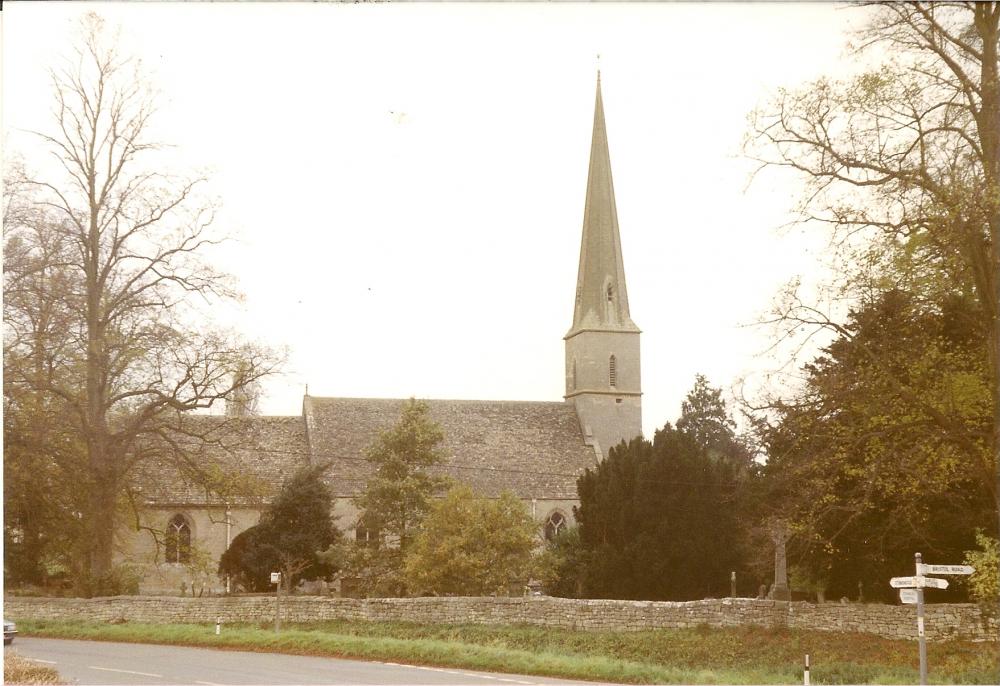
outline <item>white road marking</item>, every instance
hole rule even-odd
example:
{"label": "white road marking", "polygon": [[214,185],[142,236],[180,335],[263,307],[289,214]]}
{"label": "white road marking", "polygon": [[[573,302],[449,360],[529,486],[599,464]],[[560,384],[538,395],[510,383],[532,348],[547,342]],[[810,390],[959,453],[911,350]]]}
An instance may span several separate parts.
{"label": "white road marking", "polygon": [[28,660],[33,662],[47,664],[51,664],[53,665],[58,664],[57,662],[33,658],[28,658]]}
{"label": "white road marking", "polygon": [[88,668],[97,670],[137,675],[160,678],[163,678],[163,675],[142,672],[129,670],[116,669],[110,668],[106,668],[95,666],[88,666]]}
{"label": "white road marking", "polygon": [[[387,662],[383,662],[380,664],[391,666],[406,667],[455,675],[479,678],[518,684],[524,686],[541,686],[536,682],[525,681],[469,672],[458,671],[419,665],[408,665],[399,663]],[[198,683],[206,683],[204,682],[195,682]]]}
{"label": "white road marking", "polygon": [[223,685],[215,683],[216,682],[195,681],[194,684],[199,684],[205,686],[223,686]]}

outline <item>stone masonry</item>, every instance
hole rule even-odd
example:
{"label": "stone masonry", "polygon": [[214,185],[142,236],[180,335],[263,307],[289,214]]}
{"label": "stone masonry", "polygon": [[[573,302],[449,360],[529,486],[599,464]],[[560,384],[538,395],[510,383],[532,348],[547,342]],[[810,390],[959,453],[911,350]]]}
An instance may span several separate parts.
{"label": "stone masonry", "polygon": [[[636,631],[641,629],[746,626],[786,627],[829,631],[862,632],[895,639],[916,639],[915,609],[911,606],[790,602],[733,598],[682,602],[566,599],[542,596],[517,598],[469,597],[402,598],[360,600],[309,596],[282,597],[282,622],[306,622],[339,619],[454,624],[512,625],[523,624],[586,630]],[[176,623],[263,623],[274,620],[274,598],[270,596],[220,597],[206,598],[131,596],[88,599],[5,597],[4,614],[9,619],[70,619],[101,622]],[[925,607],[928,640],[962,639],[980,641],[1000,640],[1000,626],[996,617],[986,618],[974,604],[933,604]]]}

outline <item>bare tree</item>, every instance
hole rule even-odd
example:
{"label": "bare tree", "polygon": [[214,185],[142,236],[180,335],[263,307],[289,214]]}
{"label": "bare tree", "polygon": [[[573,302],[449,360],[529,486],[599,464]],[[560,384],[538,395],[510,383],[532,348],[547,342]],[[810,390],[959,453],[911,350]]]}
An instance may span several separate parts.
{"label": "bare tree", "polygon": [[[200,424],[182,422],[183,413],[208,408],[235,395],[275,369],[276,356],[210,325],[211,304],[236,295],[228,277],[205,262],[203,253],[220,240],[211,232],[215,207],[198,196],[203,178],[182,178],[166,171],[148,134],[155,102],[135,59],[121,54],[100,17],[91,13],[83,19],[80,41],[63,67],[53,71],[55,130],[36,133],[51,155],[53,173],[27,175],[22,185],[31,195],[22,208],[45,221],[23,222],[8,231],[6,242],[18,250],[5,258],[5,296],[8,284],[18,293],[5,304],[5,370],[13,384],[60,402],[79,437],[86,463],[75,484],[88,494],[83,513],[89,573],[99,579],[111,570],[114,534],[121,502],[126,501],[131,478],[151,460],[172,460],[189,476],[210,472],[189,448]],[[40,312],[52,310],[43,323]]]}
{"label": "bare tree", "polygon": [[[766,166],[785,166],[801,172],[811,185],[801,207],[807,219],[831,225],[840,247],[872,266],[895,265],[893,276],[917,285],[932,300],[943,292],[970,298],[978,304],[974,325],[983,331],[993,399],[992,436],[974,436],[964,427],[956,427],[925,402],[928,413],[972,452],[978,451],[988,474],[987,482],[1000,511],[1000,211],[1000,61],[1000,3],[994,2],[889,3],[872,8],[872,21],[861,34],[860,55],[884,48],[883,63],[844,83],[821,80],[800,91],[782,91],[771,105],[754,112],[748,150]],[[805,325],[830,329],[840,335],[851,335],[827,313],[793,298],[777,315],[791,333]],[[852,287],[878,285],[863,267],[851,275]],[[900,380],[900,394],[917,395]],[[883,364],[874,350],[872,364]]]}

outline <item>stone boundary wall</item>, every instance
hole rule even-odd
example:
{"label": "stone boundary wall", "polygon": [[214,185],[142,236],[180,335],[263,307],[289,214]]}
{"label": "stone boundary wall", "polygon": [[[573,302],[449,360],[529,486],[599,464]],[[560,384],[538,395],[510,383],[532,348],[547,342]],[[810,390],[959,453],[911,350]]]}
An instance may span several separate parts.
{"label": "stone boundary wall", "polygon": [[[746,625],[869,633],[888,638],[916,640],[916,607],[894,605],[788,602],[734,598],[681,602],[564,599],[544,596],[511,598],[471,597],[396,598],[364,600],[310,596],[294,596],[281,598],[282,622],[303,622],[339,619],[379,621],[406,621],[426,623],[523,624],[590,630],[630,631],[655,628],[722,627]],[[19,597],[9,596],[4,599],[4,616],[10,619],[72,619],[104,622],[177,623],[261,623],[274,621],[274,596],[213,597],[209,598],[124,596],[89,599]],[[1000,641],[1000,625],[996,617],[986,619],[976,604],[932,604],[926,606],[926,629],[929,640],[957,638],[979,641]]]}

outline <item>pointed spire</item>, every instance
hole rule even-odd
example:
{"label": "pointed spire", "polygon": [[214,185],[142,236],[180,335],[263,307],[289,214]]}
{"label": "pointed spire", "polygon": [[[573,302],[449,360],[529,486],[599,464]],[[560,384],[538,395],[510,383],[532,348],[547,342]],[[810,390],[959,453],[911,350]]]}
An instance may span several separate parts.
{"label": "pointed spire", "polygon": [[600,73],[598,69],[596,99],[578,278],[573,324],[570,333],[583,329],[605,329],[627,331],[639,331],[630,318],[615,199],[600,80]]}

